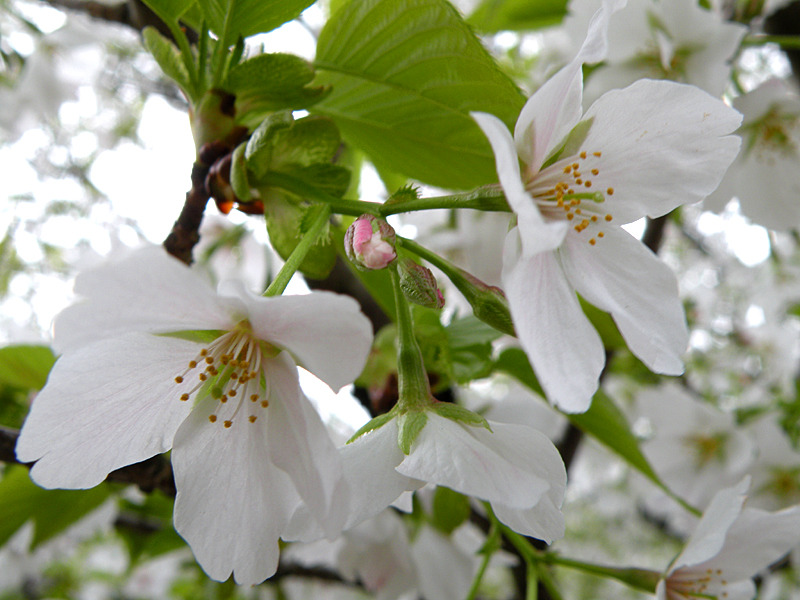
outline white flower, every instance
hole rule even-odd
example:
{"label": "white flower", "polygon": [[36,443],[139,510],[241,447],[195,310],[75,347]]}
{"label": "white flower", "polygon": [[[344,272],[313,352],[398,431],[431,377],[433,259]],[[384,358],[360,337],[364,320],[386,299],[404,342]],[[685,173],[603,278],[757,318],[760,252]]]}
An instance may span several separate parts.
{"label": "white flower", "polygon": [[171,449],[177,493],[174,517],[176,529],[188,541],[201,565],[213,579],[226,580],[232,572],[239,583],[258,583],[274,573],[278,558],[278,540],[298,506],[305,505],[329,536],[343,523],[334,514],[333,495],[342,484],[340,462],[321,420],[299,388],[295,359],[335,389],[359,374],[371,343],[371,327],[352,299],[327,293],[266,298],[254,296],[237,285],[222,286],[220,294],[160,248],[150,247],[81,275],[76,282],[76,292],[86,300],[63,311],[55,325],[56,350],[63,352],[25,422],[16,450],[19,461],[36,462],[30,476],[42,487],[86,488],[99,484],[110,471]]}
{"label": "white flower", "polygon": [[399,448],[397,419],[393,419],[379,428],[363,435],[341,449],[346,476],[351,488],[361,490],[351,500],[349,525],[375,514],[393,502],[403,491],[417,489],[425,482],[443,486],[490,503],[498,519],[518,532],[550,542],[564,535],[564,520],[560,510],[566,485],[566,471],[562,460],[554,445],[544,434],[526,426],[489,422],[492,431],[445,418],[432,411],[427,411],[427,422],[413,444],[407,457]]}
{"label": "white flower", "polygon": [[605,63],[593,73],[587,84],[586,97],[595,98],[604,90],[623,87],[641,78],[668,79],[697,86],[715,96],[721,96],[730,78],[730,61],[739,48],[742,39],[749,29],[745,26],[725,20],[717,12],[701,8],[695,0],[629,0],[625,8],[614,15],[609,24],[609,47]]}
{"label": "white flower", "polygon": [[782,80],[773,79],[766,82],[753,91],[734,99],[734,107],[742,112],[744,120],[738,132],[743,138],[743,145],[740,153],[717,191],[708,198],[704,204],[710,209],[720,212],[734,195],[738,198],[743,213],[755,222],[768,228],[783,231],[797,228],[800,224],[800,180],[796,166],[800,157],[800,96]]}
{"label": "white flower", "polygon": [[[669,488],[692,505],[702,507],[706,505],[715,491],[732,484],[741,479],[754,459],[755,447],[750,437],[736,426],[733,415],[694,398],[678,385],[668,384],[659,387],[646,389],[637,396],[636,403],[639,416],[649,420],[654,430],[651,438],[643,442],[642,450],[658,474]],[[652,500],[649,505],[656,508]],[[674,503],[670,502],[669,506],[674,508]]]}
{"label": "white flower", "polygon": [[720,600],[750,600],[755,597],[756,590],[752,577],[778,559],[796,545],[800,536],[800,506],[773,513],[751,508],[742,509],[749,482],[746,478],[735,487],[722,490],[716,494],[683,550],[672,563],[657,587],[657,600],[692,600],[698,598],[716,598]]}
{"label": "white flower", "polygon": [[739,114],[695,87],[670,82],[642,80],[627,88],[606,93],[581,116],[581,65],[603,58],[609,7],[605,5],[594,17],[580,53],[531,97],[520,114],[513,137],[496,117],[482,113],[472,114],[493,145],[500,183],[519,223],[507,236],[503,262],[503,281],[518,336],[550,401],[567,412],[584,412],[591,403],[605,359],[602,341],[582,311],[576,294],[611,314],[630,348],[653,372],[681,374],[688,335],[673,273],[652,252],[618,226],[641,218],[662,216],[681,204],[699,201],[716,187],[739,147],[739,138],[727,135],[739,125]]}

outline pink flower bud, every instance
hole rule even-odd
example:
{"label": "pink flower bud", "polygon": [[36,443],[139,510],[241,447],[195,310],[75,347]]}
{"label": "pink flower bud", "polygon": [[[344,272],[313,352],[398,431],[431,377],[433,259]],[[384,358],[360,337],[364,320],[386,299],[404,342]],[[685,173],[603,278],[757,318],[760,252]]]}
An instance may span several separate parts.
{"label": "pink flower bud", "polygon": [[364,269],[382,269],[388,266],[397,256],[395,249],[396,235],[392,227],[385,220],[369,215],[362,215],[351,224],[345,235],[345,248],[348,258],[358,267]]}

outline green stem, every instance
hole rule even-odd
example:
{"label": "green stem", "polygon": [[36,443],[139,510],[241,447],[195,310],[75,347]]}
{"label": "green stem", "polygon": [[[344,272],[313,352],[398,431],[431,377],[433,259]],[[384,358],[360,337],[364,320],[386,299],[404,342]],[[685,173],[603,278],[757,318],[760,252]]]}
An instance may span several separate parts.
{"label": "green stem", "polygon": [[400,286],[400,276],[395,269],[390,269],[397,314],[398,346],[397,366],[398,370],[398,408],[402,411],[410,409],[422,409],[433,403],[427,374],[419,345],[414,334],[413,320],[409,304],[404,295]]}
{"label": "green stem", "polygon": [[384,217],[391,215],[421,210],[442,209],[462,209],[466,208],[494,212],[512,212],[499,186],[487,186],[469,192],[444,196],[412,199],[394,203],[390,202],[380,206],[380,215]]}
{"label": "green stem", "polygon": [[538,570],[535,563],[531,562],[526,562],[526,596],[525,600],[538,600],[538,580],[539,582]]}
{"label": "green stem", "polygon": [[302,237],[281,269],[276,277],[271,283],[263,295],[266,296],[276,296],[281,294],[284,290],[293,276],[299,268],[309,251],[314,245],[328,220],[330,216],[330,209],[324,205],[318,205],[310,209],[318,212],[313,218],[311,226]]}
{"label": "green stem", "polygon": [[763,45],[767,43],[773,43],[778,45],[782,48],[795,49],[800,49],[800,36],[790,35],[768,35],[759,34],[746,36],[742,42],[742,46],[752,46]]}
{"label": "green stem", "polygon": [[482,580],[491,558],[491,553],[485,553],[478,570],[473,580],[472,585],[465,600],[474,600],[476,597]]}
{"label": "green stem", "polygon": [[323,203],[329,206],[332,212],[354,216],[359,216],[363,214],[371,214],[379,217],[381,205],[377,203],[353,200],[340,199],[303,181],[292,176],[278,172],[270,172],[263,181],[265,185],[277,187],[301,196],[307,199]]}
{"label": "green stem", "polygon": [[[557,554],[539,551],[532,546],[526,538],[504,525],[500,524],[502,533],[526,561],[531,561],[539,564],[550,565],[556,565],[577,570],[597,576],[614,579],[622,582],[632,588],[645,591],[649,593],[655,593],[656,586],[660,577],[660,573],[644,569],[611,567],[562,557]],[[539,572],[546,587],[548,587],[541,570]]]}

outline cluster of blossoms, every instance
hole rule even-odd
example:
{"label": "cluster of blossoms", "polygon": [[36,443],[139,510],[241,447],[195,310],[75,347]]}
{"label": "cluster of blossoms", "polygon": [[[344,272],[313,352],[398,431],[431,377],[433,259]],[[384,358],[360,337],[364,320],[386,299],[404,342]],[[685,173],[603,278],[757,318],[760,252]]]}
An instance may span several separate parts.
{"label": "cluster of blossoms", "polygon": [[[438,310],[446,301],[433,272],[409,257],[416,243],[398,236],[388,222],[369,213],[354,220],[344,235],[345,254],[359,272],[385,270],[392,285],[397,335],[395,406],[362,426],[345,444],[338,442],[300,386],[298,366],[310,372],[335,392],[357,380],[373,350],[373,327],[353,298],[320,290],[301,295],[253,294],[242,281],[224,280],[215,289],[204,276],[156,247],[146,247],[78,275],[74,288],[80,300],[62,312],[54,324],[54,348],[61,355],[29,411],[15,450],[18,461],[32,464],[31,479],[44,488],[90,488],[102,482],[113,471],[169,451],[175,482],[174,526],[210,578],[252,585],[273,576],[278,568],[281,540],[319,544],[343,574],[386,600],[406,594],[456,600],[471,592],[464,585],[439,586],[434,564],[463,574],[462,583],[487,566],[425,524],[412,537],[390,506],[409,511],[409,492],[418,499],[436,485],[468,497],[475,520],[488,522],[482,541],[501,531],[512,541],[526,535],[550,544],[564,536],[567,468],[549,435],[521,422],[506,423],[435,398],[415,333],[411,303]],[[503,333],[514,333],[549,404],[571,416],[589,411],[606,366],[607,350],[581,301],[609,314],[631,353],[655,374],[682,375],[690,335],[673,270],[623,227],[643,218],[655,219],[712,195],[709,206],[720,208],[736,191],[747,214],[750,173],[784,173],[793,159],[797,98],[774,80],[729,104],[719,99],[730,76],[729,62],[747,31],[690,1],[602,0],[575,55],[528,98],[511,133],[497,115],[471,112],[494,152],[499,187],[511,213],[511,228],[505,220],[497,288],[442,262],[437,264],[459,290],[484,296],[487,311],[467,297],[477,316]],[[652,464],[664,491],[706,511],[698,522],[667,519],[674,530],[693,531],[683,550],[662,573],[650,573],[649,584],[660,600],[699,598],[747,599],[756,594],[752,577],[793,548],[800,534],[796,489],[781,489],[800,460],[774,421],[766,418],[744,431],[730,414],[702,403],[676,384],[637,391],[634,416],[650,425],[652,435],[641,442],[641,462]],[[800,214],[794,202],[758,221],[770,227],[791,227]],[[584,111],[583,67],[599,63],[590,102]],[[777,178],[781,199],[800,191],[791,177]],[[335,205],[316,214],[322,230]],[[752,479],[751,502],[778,512],[743,505]],[[285,261],[294,274],[307,255]],[[664,497],[644,502],[655,513]],[[693,27],[680,25],[689,13]]]}

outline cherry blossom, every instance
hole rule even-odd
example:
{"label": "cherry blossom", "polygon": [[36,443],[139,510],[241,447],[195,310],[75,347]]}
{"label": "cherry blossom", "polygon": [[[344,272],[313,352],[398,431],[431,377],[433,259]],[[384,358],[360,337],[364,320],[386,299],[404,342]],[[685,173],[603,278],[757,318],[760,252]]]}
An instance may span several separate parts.
{"label": "cherry blossom", "polygon": [[606,358],[601,339],[581,310],[577,295],[612,315],[629,348],[653,371],[672,375],[681,374],[688,335],[674,274],[651,251],[618,226],[646,217],[660,217],[682,204],[699,201],[715,189],[738,149],[739,139],[729,135],[740,124],[740,114],[695,87],[664,81],[641,80],[622,90],[608,91],[582,115],[582,63],[600,61],[606,53],[605,33],[610,15],[621,4],[608,2],[595,14],[585,41],[577,56],[534,94],[523,108],[512,136],[499,119],[486,113],[473,114],[494,148],[499,180],[518,223],[506,236],[502,277],[518,336],[550,401],[564,411],[581,412],[588,408]]}
{"label": "cherry blossom", "polygon": [[427,411],[427,421],[406,456],[398,446],[398,427],[396,418],[358,438],[341,449],[346,477],[352,489],[364,490],[351,499],[348,524],[352,525],[377,513],[391,503],[404,491],[417,489],[425,483],[440,485],[490,503],[498,519],[516,531],[550,542],[564,535],[564,520],[560,510],[566,485],[566,472],[563,462],[554,445],[544,434],[527,426],[489,422],[491,430],[442,417],[432,411]]}
{"label": "cherry blossom", "polygon": [[751,600],[757,593],[752,577],[788,552],[797,542],[800,531],[800,507],[796,506],[774,513],[743,507],[750,480],[746,478],[734,487],[724,489],[717,493],[680,554],[675,558],[657,587],[657,600],[685,600],[697,598],[716,598],[728,600]]}
{"label": "cherry blossom", "polygon": [[74,288],[84,299],[64,311],[55,322],[55,346],[62,353],[24,424],[16,450],[19,461],[35,462],[30,475],[42,487],[86,488],[99,484],[111,471],[171,449],[177,492],[174,516],[175,528],[188,542],[201,565],[212,578],[225,581],[233,571],[237,583],[258,583],[274,573],[278,559],[278,540],[298,506],[306,506],[326,534],[333,535],[342,524],[332,500],[344,493],[339,457],[321,419],[299,388],[296,360],[336,390],[357,376],[363,366],[371,341],[371,326],[352,299],[328,293],[264,298],[253,295],[236,282],[222,283],[218,294],[202,278],[157,247],[149,247],[79,275]]}

